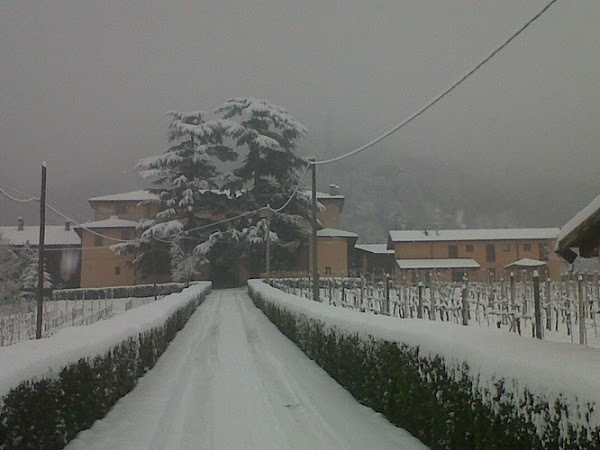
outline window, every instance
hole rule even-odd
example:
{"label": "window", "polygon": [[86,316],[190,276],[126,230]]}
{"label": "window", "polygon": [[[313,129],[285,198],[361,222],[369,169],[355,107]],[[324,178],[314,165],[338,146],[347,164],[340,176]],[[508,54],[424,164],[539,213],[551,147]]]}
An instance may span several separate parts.
{"label": "window", "polygon": [[118,216],[126,214],[127,210],[127,205],[125,204],[117,204],[115,210],[115,211],[117,215]]}
{"label": "window", "polygon": [[525,251],[529,251],[527,252],[531,251],[531,244],[527,243],[523,245],[523,250]]}
{"label": "window", "polygon": [[103,246],[103,237],[98,235],[95,235],[95,245],[96,247],[100,247]]}
{"label": "window", "polygon": [[125,240],[129,240],[130,239],[130,235],[129,230],[122,230],[121,233],[121,239]]}
{"label": "window", "polygon": [[549,258],[548,249],[548,245],[545,243],[540,243],[539,246],[539,259],[542,261],[547,261]]}
{"label": "window", "polygon": [[448,252],[449,258],[458,258],[458,250],[457,245],[449,245],[448,248]]}
{"label": "window", "polygon": [[495,244],[489,244],[487,245],[486,246],[486,261],[489,262],[495,262],[496,260]]}
{"label": "window", "polygon": [[452,271],[452,282],[462,282],[463,280],[464,272],[460,271]]}
{"label": "window", "polygon": [[466,252],[468,253],[472,253],[473,251],[473,245],[471,244],[466,244]]}
{"label": "window", "polygon": [[506,252],[510,252],[510,243],[504,243],[503,246],[503,251]]}
{"label": "window", "polygon": [[117,276],[121,274],[121,270],[120,266],[115,266],[114,271]]}

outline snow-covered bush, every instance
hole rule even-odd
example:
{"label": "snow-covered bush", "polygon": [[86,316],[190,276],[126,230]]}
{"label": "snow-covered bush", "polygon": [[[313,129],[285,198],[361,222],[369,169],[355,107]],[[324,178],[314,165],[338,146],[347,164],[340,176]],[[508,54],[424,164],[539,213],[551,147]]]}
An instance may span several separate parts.
{"label": "snow-covered bush", "polygon": [[118,399],[127,394],[136,384],[138,379],[151,369],[178,332],[210,291],[211,285],[207,281],[163,300],[140,307],[108,320],[84,327],[70,327],[47,339],[24,342],[0,349],[0,449],[15,449],[62,448],[80,431],[89,427],[108,412]]}
{"label": "snow-covered bush", "polygon": [[458,449],[600,448],[600,417],[595,409],[600,400],[597,374],[600,367],[600,352],[589,348],[582,352],[579,346],[529,340],[488,330],[463,327],[445,323],[362,314],[317,303],[279,291],[257,280],[249,280],[249,292],[255,303],[282,332],[362,403],[385,415],[391,422],[406,429],[432,448]]}

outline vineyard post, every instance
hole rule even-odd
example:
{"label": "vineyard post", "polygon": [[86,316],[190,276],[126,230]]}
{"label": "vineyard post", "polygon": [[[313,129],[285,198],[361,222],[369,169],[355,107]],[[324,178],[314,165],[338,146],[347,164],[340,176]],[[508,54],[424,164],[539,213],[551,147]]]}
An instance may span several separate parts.
{"label": "vineyard post", "polygon": [[423,317],[423,283],[419,280],[418,287],[418,303],[417,318],[422,319]]}
{"label": "vineyard post", "polygon": [[578,281],[579,319],[579,342],[582,346],[587,344],[586,328],[586,315],[585,311],[586,307],[586,301],[584,293],[584,284],[583,277],[579,274]]}
{"label": "vineyard post", "polygon": [[540,286],[539,274],[536,269],[533,273],[533,279],[534,301],[535,329],[535,338],[542,340],[542,318],[541,309]]}
{"label": "vineyard post", "polygon": [[467,326],[469,321],[469,315],[468,292],[468,278],[466,272],[463,277],[462,301],[462,325]]}
{"label": "vineyard post", "polygon": [[385,313],[386,315],[390,315],[390,276],[389,274],[385,274]]}
{"label": "vineyard post", "polygon": [[436,319],[436,310],[435,291],[433,282],[433,278],[431,278],[430,287],[430,302],[429,319],[435,321]]}
{"label": "vineyard post", "polygon": [[511,306],[512,318],[510,330],[516,333],[516,319],[515,315],[516,305],[516,292],[515,275],[512,270],[510,273],[510,286]]}
{"label": "vineyard post", "polygon": [[552,330],[552,312],[551,289],[551,281],[550,277],[549,272],[547,272],[545,284],[546,294],[546,330]]}

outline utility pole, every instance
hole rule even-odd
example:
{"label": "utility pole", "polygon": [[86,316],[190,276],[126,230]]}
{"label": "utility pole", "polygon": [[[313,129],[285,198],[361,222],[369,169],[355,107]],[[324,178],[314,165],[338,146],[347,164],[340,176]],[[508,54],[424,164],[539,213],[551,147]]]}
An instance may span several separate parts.
{"label": "utility pole", "polygon": [[259,213],[261,217],[266,219],[266,250],[265,275],[267,283],[271,282],[270,281],[271,275],[271,268],[270,264],[271,256],[271,248],[270,225],[270,221],[273,214],[273,210],[271,208],[269,203],[266,208],[262,209]]}
{"label": "utility pole", "polygon": [[38,278],[37,301],[36,335],[36,339],[42,339],[43,299],[44,277],[44,266],[45,234],[45,216],[46,194],[46,173],[47,167],[44,161],[41,168],[41,184],[40,207],[39,243],[38,250],[39,250],[38,265]]}
{"label": "utility pole", "polygon": [[312,261],[312,270],[313,292],[313,300],[319,302],[320,300],[320,292],[319,279],[318,266],[317,243],[317,206],[316,183],[316,166],[315,162],[316,160],[313,156],[310,160],[312,168],[312,224],[311,245],[312,249],[311,253]]}

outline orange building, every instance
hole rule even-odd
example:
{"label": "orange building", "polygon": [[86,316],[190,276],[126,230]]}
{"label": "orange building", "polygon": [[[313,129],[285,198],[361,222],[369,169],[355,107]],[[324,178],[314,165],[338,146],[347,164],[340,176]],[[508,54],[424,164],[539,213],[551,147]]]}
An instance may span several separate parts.
{"label": "orange building", "polygon": [[584,208],[561,228],[555,247],[555,251],[569,262],[573,263],[578,254],[572,250],[576,248],[579,255],[584,258],[600,257],[600,194],[591,203]]}
{"label": "orange building", "polygon": [[548,271],[551,277],[556,279],[560,276],[562,265],[560,260],[550,251],[559,232],[558,228],[525,228],[521,229],[470,229],[448,230],[398,230],[389,232],[388,249],[394,250],[398,274],[416,274],[422,279],[430,272],[441,272],[444,279],[459,281],[466,271],[470,271],[469,278],[482,280],[499,279],[507,274],[511,265],[525,259],[538,261],[543,267],[542,271]]}
{"label": "orange building", "polygon": [[[159,210],[158,197],[146,190],[136,191],[90,198],[89,202],[94,211],[94,220],[77,228],[77,232],[81,236],[82,246],[81,287],[92,287],[143,284],[155,281],[160,282],[169,281],[168,257],[157,259],[157,274],[146,277],[132,265],[133,255],[117,255],[108,246],[137,237],[136,225],[139,220],[154,217]],[[318,213],[318,217],[323,227],[330,232],[321,229],[318,238],[319,269],[322,273],[329,272],[346,276],[348,272],[349,252],[358,237],[353,233],[337,230],[344,202],[344,196],[340,195],[339,187],[332,185],[329,193],[317,192],[317,199],[324,207]],[[244,270],[239,269],[239,277],[244,279]],[[227,195],[216,191],[214,195]],[[224,217],[212,217],[217,221]],[[102,238],[99,234],[107,237]]]}

